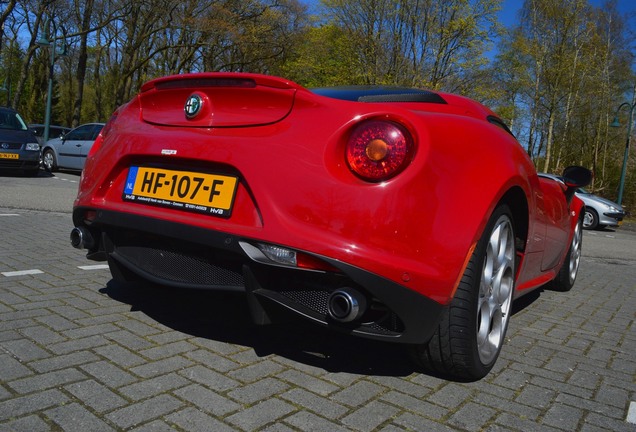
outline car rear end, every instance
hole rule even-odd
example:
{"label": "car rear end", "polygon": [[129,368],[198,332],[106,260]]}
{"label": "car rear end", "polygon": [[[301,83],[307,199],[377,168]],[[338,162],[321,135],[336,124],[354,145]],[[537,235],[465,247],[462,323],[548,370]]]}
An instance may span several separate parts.
{"label": "car rear end", "polygon": [[[93,146],[83,172],[73,214],[75,229],[72,234],[73,245],[87,249],[89,259],[108,260],[114,277],[121,280],[141,279],[181,289],[190,288],[245,291],[255,322],[268,323],[280,309],[286,309],[318,324],[372,338],[422,344],[429,338],[456,282],[481,218],[457,230],[470,229],[471,235],[451,238],[436,229],[439,201],[420,199],[426,189],[436,195],[434,179],[440,176],[425,162],[429,144],[426,130],[421,128],[421,113],[397,106],[391,109],[319,96],[283,79],[247,74],[199,74],[157,79],[143,86],[138,97],[119,109],[107,124]],[[371,135],[379,137],[370,148],[357,145]],[[488,203],[475,212],[486,212]],[[461,217],[453,213],[445,219]]]}

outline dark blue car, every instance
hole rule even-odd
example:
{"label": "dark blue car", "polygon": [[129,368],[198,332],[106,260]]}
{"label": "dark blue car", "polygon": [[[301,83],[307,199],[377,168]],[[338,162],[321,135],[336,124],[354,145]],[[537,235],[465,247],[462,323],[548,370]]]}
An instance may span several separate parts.
{"label": "dark blue car", "polygon": [[28,175],[35,176],[38,174],[40,162],[40,146],[34,134],[27,126],[18,113],[14,110],[10,108],[0,107],[0,170],[20,170]]}

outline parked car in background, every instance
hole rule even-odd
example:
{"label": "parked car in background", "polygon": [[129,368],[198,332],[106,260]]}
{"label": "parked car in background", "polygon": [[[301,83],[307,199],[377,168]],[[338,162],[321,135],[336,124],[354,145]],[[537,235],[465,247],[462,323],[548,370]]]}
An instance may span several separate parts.
{"label": "parked car in background", "polygon": [[602,228],[607,226],[614,227],[618,227],[622,222],[626,214],[624,208],[619,204],[591,193],[583,188],[579,188],[575,194],[585,203],[585,215],[583,223],[583,228],[590,229]]}
{"label": "parked car in background", "polygon": [[0,107],[0,169],[20,170],[28,175],[36,176],[38,174],[40,161],[40,146],[36,137],[16,111],[10,108]]}
{"label": "parked car in background", "polygon": [[46,171],[53,172],[59,169],[68,169],[83,170],[87,156],[96,138],[99,134],[104,125],[103,123],[89,123],[77,127],[61,137],[51,139],[45,143],[42,149],[42,164]]}
{"label": "parked car in background", "polygon": [[[57,138],[69,132],[71,128],[55,125],[49,125],[49,139],[53,138]],[[29,124],[28,128],[33,131],[41,146],[44,145],[44,135],[45,125],[41,124]]]}
{"label": "parked car in background", "polygon": [[[583,223],[583,228],[592,230],[593,229],[603,228],[608,226],[613,227],[618,227],[621,223],[626,215],[624,208],[619,204],[607,199],[591,193],[583,188],[577,188],[575,195],[581,199],[585,205],[585,213]],[[540,173],[539,175],[557,180],[563,183],[563,177],[550,174]]]}

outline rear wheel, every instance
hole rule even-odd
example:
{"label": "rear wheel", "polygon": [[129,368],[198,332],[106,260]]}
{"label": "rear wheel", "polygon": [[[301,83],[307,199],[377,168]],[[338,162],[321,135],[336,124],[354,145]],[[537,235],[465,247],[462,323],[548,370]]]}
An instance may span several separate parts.
{"label": "rear wheel", "polygon": [[514,286],[515,249],[514,230],[511,213],[507,205],[501,205],[493,213],[464,273],[455,295],[445,312],[433,337],[428,344],[413,347],[413,353],[416,363],[431,371],[462,380],[475,380],[484,377],[494,366],[503,344],[510,316]]}
{"label": "rear wheel", "polygon": [[552,286],[554,290],[564,292],[570,291],[574,284],[578,273],[582,251],[582,229],[583,223],[579,220],[575,228],[572,241],[564,262],[557,276],[553,281]]}

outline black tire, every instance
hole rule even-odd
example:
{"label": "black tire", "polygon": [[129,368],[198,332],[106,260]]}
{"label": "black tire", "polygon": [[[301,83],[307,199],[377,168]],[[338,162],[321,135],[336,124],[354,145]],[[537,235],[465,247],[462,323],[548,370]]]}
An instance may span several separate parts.
{"label": "black tire", "polygon": [[50,148],[43,151],[42,157],[42,165],[47,172],[56,172],[58,169],[57,161],[54,152]]}
{"label": "black tire", "polygon": [[585,229],[593,230],[598,228],[599,218],[598,213],[594,209],[589,207],[585,207],[585,210],[582,227]]}
{"label": "black tire", "polygon": [[551,284],[552,289],[556,291],[565,292],[570,291],[574,284],[578,273],[582,249],[582,232],[583,224],[582,220],[579,220],[576,226],[565,260],[556,277]]}
{"label": "black tire", "polygon": [[516,258],[514,228],[511,213],[507,205],[500,205],[493,213],[463,275],[455,295],[442,317],[435,333],[428,344],[414,346],[412,352],[415,362],[426,370],[442,376],[462,381],[473,381],[482,378],[490,372],[497,359],[504,341],[507,328],[512,309],[512,296],[514,289],[515,259]]}

